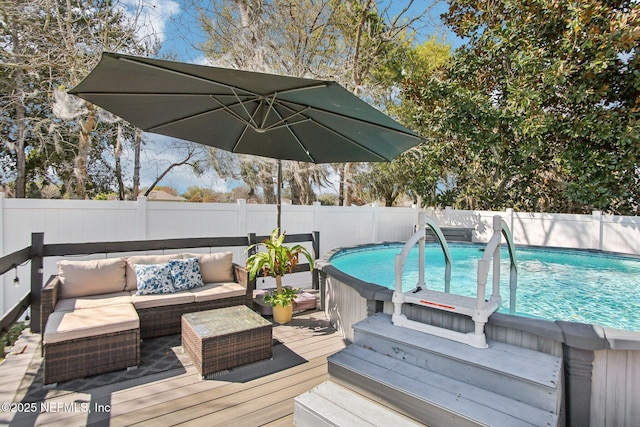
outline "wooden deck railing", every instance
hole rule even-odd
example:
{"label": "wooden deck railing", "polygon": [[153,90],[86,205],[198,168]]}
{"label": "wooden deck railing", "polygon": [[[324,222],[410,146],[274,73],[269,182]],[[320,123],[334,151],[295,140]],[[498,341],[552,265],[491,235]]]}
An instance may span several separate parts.
{"label": "wooden deck railing", "polygon": [[[28,293],[19,301],[6,313],[5,312],[0,320],[0,336],[2,335],[19,319],[29,306],[31,302],[31,297],[30,293]],[[0,276],[15,269],[19,266],[27,262],[31,259],[31,247],[27,247],[20,250],[0,258]]]}
{"label": "wooden deck railing", "polygon": [[[31,319],[40,319],[41,290],[43,285],[44,257],[118,253],[195,248],[245,247],[263,240],[270,236],[257,236],[254,232],[245,237],[215,237],[128,241],[108,242],[76,243],[44,244],[44,233],[32,233],[32,242],[30,246],[0,258],[0,276],[27,262],[31,262],[31,289],[24,297],[0,318],[0,335],[7,331],[23,314],[31,306]],[[319,239],[319,232],[315,231],[311,233],[286,235],[285,243],[311,242],[315,258],[319,257],[320,244]],[[315,269],[312,274],[312,285],[314,289],[318,289],[318,275]],[[299,264],[294,272],[309,271],[309,264]],[[30,328],[34,332],[40,332],[39,321],[33,321]]]}

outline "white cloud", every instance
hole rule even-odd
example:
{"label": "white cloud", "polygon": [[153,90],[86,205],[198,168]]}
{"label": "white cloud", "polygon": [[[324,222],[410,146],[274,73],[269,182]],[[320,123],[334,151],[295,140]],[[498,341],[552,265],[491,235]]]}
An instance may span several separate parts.
{"label": "white cloud", "polygon": [[121,0],[126,7],[127,12],[132,18],[137,19],[140,37],[144,38],[152,36],[156,37],[161,43],[168,37],[166,32],[169,21],[180,13],[180,6],[176,1],[170,0]]}

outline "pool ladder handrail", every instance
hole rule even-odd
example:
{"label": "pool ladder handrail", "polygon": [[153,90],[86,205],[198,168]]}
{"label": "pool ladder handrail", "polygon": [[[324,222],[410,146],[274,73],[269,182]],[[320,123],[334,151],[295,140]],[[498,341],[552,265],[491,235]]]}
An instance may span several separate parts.
{"label": "pool ladder handrail", "polygon": [[[452,295],[447,292],[440,292],[423,289],[424,283],[424,247],[427,223],[442,236],[441,245],[449,262],[448,247],[440,230],[433,220],[429,221],[425,213],[420,213],[420,229],[407,241],[400,254],[396,255],[396,287],[392,300],[394,304],[394,312],[392,316],[392,322],[397,325],[425,332],[464,343],[477,348],[487,348],[484,326],[490,315],[500,307],[502,301],[500,294],[500,251],[502,235],[506,237],[511,259],[510,274],[510,289],[513,296],[510,302],[510,311],[515,309],[515,289],[517,285],[517,268],[512,237],[507,225],[498,215],[493,217],[493,235],[486,247],[482,258],[478,263],[477,286],[477,296],[474,298],[457,295]],[[462,314],[470,316],[475,324],[475,331],[468,333],[463,333],[418,322],[407,319],[402,313],[402,307],[403,303],[411,303]],[[414,291],[402,293],[402,272],[409,252],[417,242],[420,246],[420,265],[419,282]],[[486,288],[488,277],[489,264],[493,259],[493,274],[492,291],[489,300],[485,300]],[[450,266],[448,275],[450,279]]]}
{"label": "pool ladder handrail", "polygon": [[[420,212],[418,228],[405,244],[401,252],[403,266],[408,256],[409,252],[412,250],[416,243],[420,243],[418,256],[419,264],[419,272],[418,282],[415,289],[421,289],[425,288],[425,252],[426,226],[430,227],[434,233],[443,251],[445,259],[445,292],[450,292],[451,267],[452,263],[449,248],[444,235],[434,219],[427,216],[425,212]],[[398,278],[396,276],[396,287],[397,289]],[[398,271],[396,268],[396,275]],[[400,282],[402,280],[400,275]]]}

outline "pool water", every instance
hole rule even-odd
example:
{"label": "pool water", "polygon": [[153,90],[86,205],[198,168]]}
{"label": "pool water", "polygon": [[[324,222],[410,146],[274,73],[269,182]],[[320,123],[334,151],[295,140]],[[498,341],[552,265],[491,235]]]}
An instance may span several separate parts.
{"label": "pool water", "polygon": [[[516,252],[518,271],[518,283],[516,309],[518,315],[591,324],[640,332],[640,258],[636,258],[573,250],[518,248]],[[403,249],[401,244],[386,244],[341,251],[330,258],[331,264],[340,270],[361,280],[395,289],[395,256]],[[466,244],[449,244],[452,260],[451,293],[475,297],[478,259],[482,258],[484,245]],[[445,265],[443,251],[438,244],[427,244],[425,254],[425,281],[427,288],[443,291]],[[418,279],[418,250],[417,245],[410,253],[403,276],[403,291],[414,289]],[[501,293],[503,301],[501,312],[509,313],[509,262],[508,251],[503,247],[501,254]],[[487,298],[491,292],[491,268],[487,285]]]}

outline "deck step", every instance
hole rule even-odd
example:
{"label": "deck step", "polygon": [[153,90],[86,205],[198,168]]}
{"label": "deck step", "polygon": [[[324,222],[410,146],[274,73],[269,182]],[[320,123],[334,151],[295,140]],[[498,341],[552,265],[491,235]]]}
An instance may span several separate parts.
{"label": "deck step", "polygon": [[562,359],[555,356],[498,342],[490,342],[487,349],[478,349],[450,340],[393,325],[389,315],[379,313],[353,325],[355,344],[379,353],[416,366],[420,368],[445,375],[462,383],[483,388],[540,409],[553,413],[558,413],[561,403]]}
{"label": "deck step", "polygon": [[381,401],[411,417],[431,426],[556,426],[558,422],[557,415],[475,386],[357,345],[353,344],[347,348],[329,357],[328,368],[331,380],[366,396],[375,401]]}
{"label": "deck step", "polygon": [[409,427],[421,426],[421,424],[397,412],[376,403],[357,393],[330,381],[326,381],[313,389],[296,397],[294,401],[294,421],[297,426],[312,427],[339,426],[365,427],[378,426]]}

